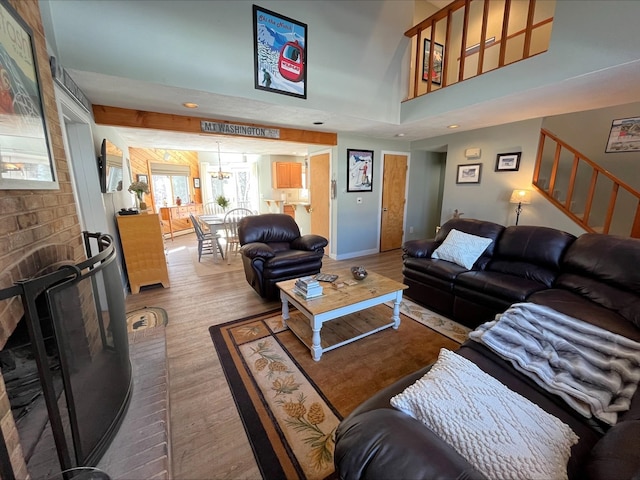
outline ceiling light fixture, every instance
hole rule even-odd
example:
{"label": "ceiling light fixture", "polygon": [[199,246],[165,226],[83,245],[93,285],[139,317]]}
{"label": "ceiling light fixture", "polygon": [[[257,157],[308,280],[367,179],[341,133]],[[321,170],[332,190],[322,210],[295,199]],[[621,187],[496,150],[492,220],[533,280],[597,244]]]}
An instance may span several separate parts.
{"label": "ceiling light fixture", "polygon": [[199,105],[195,103],[191,102],[186,102],[182,104],[185,107],[190,109],[194,109],[198,108]]}
{"label": "ceiling light fixture", "polygon": [[459,128],[459,125],[455,124],[451,124],[453,125],[448,125],[447,128],[452,129]]}
{"label": "ceiling light fixture", "polygon": [[394,136],[398,137],[403,137],[406,135],[403,133],[399,133]]}
{"label": "ceiling light fixture", "polygon": [[220,180],[229,179],[230,177],[230,173],[224,172],[222,170],[221,163],[221,159],[220,142],[217,142],[218,152],[219,170],[216,176],[217,179]]}

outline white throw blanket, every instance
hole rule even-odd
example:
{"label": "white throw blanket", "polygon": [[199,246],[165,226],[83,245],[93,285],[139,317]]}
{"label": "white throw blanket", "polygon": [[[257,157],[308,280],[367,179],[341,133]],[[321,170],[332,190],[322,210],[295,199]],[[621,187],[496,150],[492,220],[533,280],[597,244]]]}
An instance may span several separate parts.
{"label": "white throw blanket", "polygon": [[564,399],[567,404],[586,417],[593,416],[611,425],[616,425],[618,413],[629,409],[631,399],[637,388],[640,377],[640,343],[558,312],[548,307],[529,303],[515,304],[493,321],[485,323],[469,334],[469,338],[485,345],[513,364],[515,368],[527,375],[542,387]]}

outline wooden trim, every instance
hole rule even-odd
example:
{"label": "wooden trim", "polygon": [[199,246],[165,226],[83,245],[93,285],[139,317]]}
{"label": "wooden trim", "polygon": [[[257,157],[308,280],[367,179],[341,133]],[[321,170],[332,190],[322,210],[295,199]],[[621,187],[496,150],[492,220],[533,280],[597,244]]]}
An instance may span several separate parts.
{"label": "wooden trim", "polygon": [[637,205],[632,228],[630,236],[633,238],[640,238],[640,200]]}
{"label": "wooden trim", "polygon": [[570,176],[568,189],[567,196],[565,203],[565,207],[567,210],[571,210],[570,205],[571,207],[571,201],[573,197],[579,162],[579,157],[576,155],[574,155],[574,159]]}
{"label": "wooden trim", "polygon": [[451,60],[448,51],[447,46],[451,44],[451,34],[452,14],[452,10],[448,10],[445,38],[445,53],[443,66],[441,88],[447,86],[448,70],[448,66]]}
{"label": "wooden trim", "polygon": [[583,217],[583,222],[587,224],[589,223],[589,218],[591,210],[593,203],[596,186],[597,186],[598,171],[599,170],[595,169],[592,171],[592,175],[586,201],[585,210]]}
{"label": "wooden trim", "polygon": [[187,116],[167,114],[99,105],[93,105],[94,120],[96,124],[124,127],[141,128],[162,130],[223,137],[257,138],[239,135],[206,134],[201,131],[200,121],[205,120],[223,123],[230,123],[251,126],[270,128],[278,128],[280,132],[280,139],[259,138],[260,140],[271,141],[282,141],[335,146],[337,145],[337,133],[320,132],[256,124]]}
{"label": "wooden trim", "polygon": [[[505,0],[505,3],[503,15],[503,21],[502,26],[501,39],[508,39],[508,28],[511,0]],[[507,41],[500,41],[500,50],[499,54],[498,67],[503,67],[505,64],[506,49]]]}
{"label": "wooden trim", "polygon": [[411,28],[404,33],[405,36],[410,38],[419,34],[423,30],[427,29],[434,21],[436,22],[443,19],[451,13],[466,5],[466,0],[456,0],[443,9],[439,11],[434,14]]}
{"label": "wooden trim", "polygon": [[464,55],[466,47],[468,30],[469,28],[469,18],[470,6],[471,0],[466,0],[465,5],[463,25],[461,41],[461,57],[460,61],[459,70],[458,81],[464,81],[464,73],[465,59]]}
{"label": "wooden trim", "polygon": [[607,211],[605,218],[605,222],[603,230],[603,233],[608,233],[610,228],[614,211],[617,198],[617,194],[619,189],[619,184],[613,182],[612,188],[611,195]]}
{"label": "wooden trim", "polygon": [[529,6],[526,26],[525,33],[525,38],[523,48],[523,58],[528,58],[530,55],[530,50],[532,34],[533,22],[535,12],[536,0],[529,0]]}
{"label": "wooden trim", "polygon": [[[484,4],[483,15],[481,30],[481,36],[480,41],[478,62],[477,71],[477,75],[481,74],[483,70],[485,47],[488,23],[490,0],[485,0]],[[466,54],[466,48],[465,51]]]}

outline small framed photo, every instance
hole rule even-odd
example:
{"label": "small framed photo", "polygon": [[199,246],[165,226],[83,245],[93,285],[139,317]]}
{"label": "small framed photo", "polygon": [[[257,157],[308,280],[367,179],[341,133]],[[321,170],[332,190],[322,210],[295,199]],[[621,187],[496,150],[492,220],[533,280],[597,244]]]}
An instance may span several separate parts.
{"label": "small framed photo", "polygon": [[635,152],[640,151],[640,117],[626,118],[613,120],[606,148],[604,153]]}
{"label": "small framed photo", "polygon": [[137,176],[136,177],[138,182],[144,182],[148,184],[148,175],[144,174],[137,174]]}
{"label": "small framed photo", "polygon": [[374,152],[370,150],[363,150],[347,149],[348,166],[347,179],[347,192],[372,192],[373,159]]}
{"label": "small framed photo", "polygon": [[476,184],[480,183],[481,168],[482,164],[476,163],[474,164],[462,164],[457,166],[457,175],[456,184]]}
{"label": "small framed photo", "polygon": [[496,162],[495,171],[519,171],[519,164],[521,156],[521,152],[516,152],[514,153],[504,153],[498,154]]}
{"label": "small framed photo", "polygon": [[200,187],[200,178],[196,177],[193,178],[194,188],[199,189]]}
{"label": "small framed photo", "polygon": [[[433,56],[433,68],[431,71],[431,80],[433,85],[441,85],[442,81],[442,74],[444,58],[444,45],[434,42],[435,46]],[[428,82],[430,70],[429,67],[430,45],[430,39],[424,39],[423,60],[423,66],[422,81]]]}

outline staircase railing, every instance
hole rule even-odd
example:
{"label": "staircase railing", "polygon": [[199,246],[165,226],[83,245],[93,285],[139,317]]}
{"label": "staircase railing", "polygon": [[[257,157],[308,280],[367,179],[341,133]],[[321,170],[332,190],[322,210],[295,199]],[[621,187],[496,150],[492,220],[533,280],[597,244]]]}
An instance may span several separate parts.
{"label": "staircase railing", "polygon": [[455,0],[450,4],[405,32],[405,36],[412,38],[412,72],[408,100],[432,91],[533,56],[546,51],[549,45],[555,2],[537,2],[533,0]]}
{"label": "staircase railing", "polygon": [[588,158],[547,130],[542,128],[533,179],[533,185],[540,193],[586,230],[591,232],[616,234],[640,238],[640,193]]}

